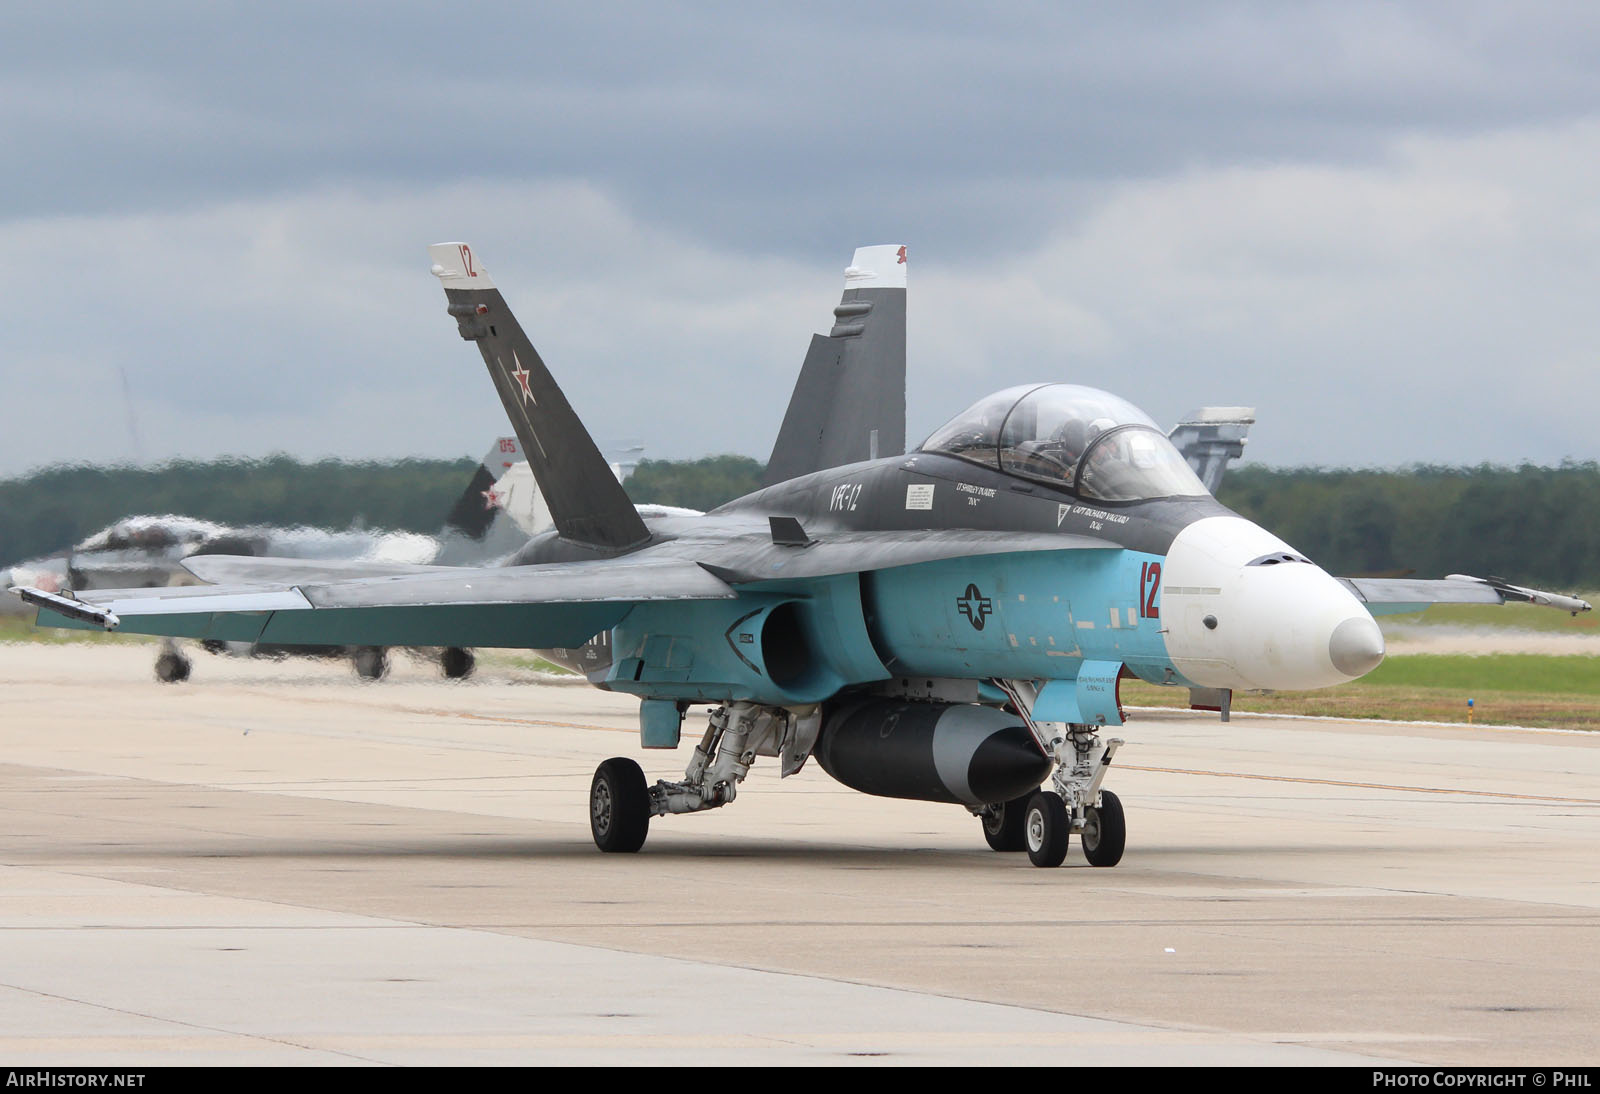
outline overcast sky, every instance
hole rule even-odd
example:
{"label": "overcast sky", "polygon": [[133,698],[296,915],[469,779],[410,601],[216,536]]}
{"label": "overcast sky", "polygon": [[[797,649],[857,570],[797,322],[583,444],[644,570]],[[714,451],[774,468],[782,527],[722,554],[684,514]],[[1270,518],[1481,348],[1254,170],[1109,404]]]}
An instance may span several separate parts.
{"label": "overcast sky", "polygon": [[342,5],[60,3],[11,8],[0,41],[0,379],[13,404],[0,429],[0,476],[52,463],[289,452],[304,456],[479,455],[506,425],[476,350],[458,338],[423,248],[441,239],[471,242],[594,434],[640,440],[654,458],[768,452],[810,333],[827,329],[853,247],[892,241],[910,248],[910,423],[913,444],[986,391],[1040,379],[1086,383],[1122,393],[1164,423],[1206,402],[1258,406],[1250,458],[1277,465],[1600,459],[1600,10],[1591,3],[1294,4],[851,3]]}

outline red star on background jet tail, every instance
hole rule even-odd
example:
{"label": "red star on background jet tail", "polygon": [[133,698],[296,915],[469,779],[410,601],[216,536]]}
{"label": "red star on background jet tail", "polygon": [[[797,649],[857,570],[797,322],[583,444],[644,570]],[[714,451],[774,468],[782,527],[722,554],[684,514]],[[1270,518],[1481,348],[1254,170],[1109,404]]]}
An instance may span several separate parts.
{"label": "red star on background jet tail", "polygon": [[514,351],[513,357],[517,367],[510,374],[519,384],[525,401],[532,401],[537,405],[532,396],[529,379],[530,373],[520,365],[520,361]]}

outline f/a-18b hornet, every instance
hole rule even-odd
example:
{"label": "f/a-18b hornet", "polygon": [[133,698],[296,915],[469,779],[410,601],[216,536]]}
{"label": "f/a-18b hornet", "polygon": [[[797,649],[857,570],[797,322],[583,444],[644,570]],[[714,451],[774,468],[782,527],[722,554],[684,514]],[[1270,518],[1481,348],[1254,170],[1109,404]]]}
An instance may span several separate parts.
{"label": "f/a-18b hornet", "polygon": [[1531,601],[1579,612],[1585,601],[1469,576],[1432,580],[1335,578],[1276,536],[1218,504],[1163,431],[1128,401],[1094,388],[1047,381],[1008,387],[963,410],[913,451],[904,452],[905,248],[891,245],[858,250],[829,335],[814,335],[760,490],[701,515],[634,507],[471,247],[453,242],[428,249],[462,339],[477,344],[555,523],[501,566],[462,568],[214,557],[206,560],[207,587],[58,594],[22,589],[44,623],[259,643],[537,648],[586,671],[594,686],[639,697],[642,748],[676,749],[690,709],[711,708],[682,778],[649,783],[633,758],[607,759],[592,777],[589,814],[594,841],[603,852],[638,852],[653,817],[727,806],[757,757],[775,757],[786,777],[814,758],[831,777],[864,793],[958,804],[977,816],[990,847],[1025,852],[1036,866],[1059,866],[1075,833],[1090,864],[1111,867],[1124,854],[1124,808],[1103,784],[1119,746],[1121,679],[1190,689],[1195,705],[1225,708],[1233,689],[1308,689],[1337,685],[1372,671],[1385,655],[1374,612],[1419,610],[1428,603]]}

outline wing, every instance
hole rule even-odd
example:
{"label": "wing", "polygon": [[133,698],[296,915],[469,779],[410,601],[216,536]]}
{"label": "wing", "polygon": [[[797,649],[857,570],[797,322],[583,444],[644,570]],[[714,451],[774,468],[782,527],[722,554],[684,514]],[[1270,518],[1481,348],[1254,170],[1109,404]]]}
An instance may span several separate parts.
{"label": "wing", "polygon": [[189,561],[197,576],[227,584],[84,592],[75,599],[35,589],[17,589],[23,599],[40,608],[40,625],[113,629],[134,633],[280,645],[394,645],[535,648],[572,648],[618,623],[636,603],[730,599],[740,595],[733,585],[809,579],[959,557],[1041,550],[1110,549],[1106,542],[1072,535],[937,531],[840,533],[802,544],[749,535],[718,544],[691,545],[695,558],[674,557],[657,550],[611,559],[530,566],[473,568],[206,555]]}
{"label": "wing", "polygon": [[370,578],[457,570],[456,567],[354,560],[320,560],[230,555],[196,555],[183,560],[183,567],[204,582],[219,585],[282,585],[312,583],[317,584]]}
{"label": "wing", "polygon": [[[689,560],[629,555],[621,559],[522,567],[442,568],[326,581],[326,564],[301,563],[313,581],[84,592],[76,600],[32,589],[17,590],[23,599],[40,608],[40,625],[112,629],[165,636],[289,645],[395,645],[532,648],[576,646],[617,623],[636,604],[647,601],[728,599],[738,595],[727,584]],[[273,565],[281,579],[293,573],[297,560],[249,560]]]}
{"label": "wing", "polygon": [[1483,578],[1454,574],[1442,579],[1380,578],[1339,578],[1340,582],[1361,599],[1373,615],[1416,613],[1436,603],[1470,603],[1503,604],[1510,602],[1531,603],[1576,613],[1591,611],[1591,605],[1582,599],[1513,585],[1499,578]]}

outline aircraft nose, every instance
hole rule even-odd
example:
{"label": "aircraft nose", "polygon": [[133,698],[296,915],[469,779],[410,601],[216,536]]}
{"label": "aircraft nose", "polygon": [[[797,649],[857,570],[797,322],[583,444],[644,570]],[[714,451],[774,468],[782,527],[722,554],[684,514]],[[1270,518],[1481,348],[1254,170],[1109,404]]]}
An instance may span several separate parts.
{"label": "aircraft nose", "polygon": [[1376,668],[1385,658],[1385,646],[1382,632],[1372,618],[1365,614],[1347,618],[1336,626],[1329,641],[1329,655],[1335,667],[1347,676],[1360,677]]}
{"label": "aircraft nose", "polygon": [[1198,521],[1177,535],[1167,555],[1161,610],[1167,647],[1175,668],[1190,681],[1201,686],[1282,690],[1316,689],[1343,683],[1371,671],[1384,659],[1384,637],[1369,613],[1349,589],[1275,537],[1241,517],[1216,517]]}

